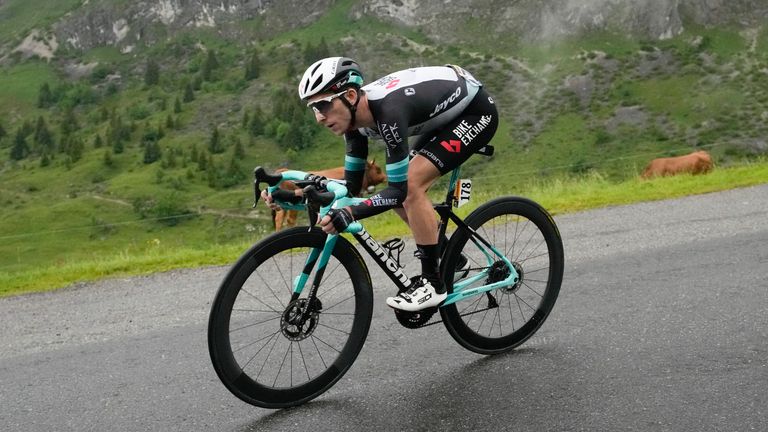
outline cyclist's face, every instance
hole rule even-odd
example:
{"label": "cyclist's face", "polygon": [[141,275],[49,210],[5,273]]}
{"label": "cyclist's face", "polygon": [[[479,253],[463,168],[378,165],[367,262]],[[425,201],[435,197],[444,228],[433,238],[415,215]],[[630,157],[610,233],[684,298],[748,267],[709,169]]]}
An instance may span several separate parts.
{"label": "cyclist's face", "polygon": [[328,93],[318,95],[309,100],[308,105],[313,111],[317,122],[327,127],[336,135],[342,135],[347,131],[350,125],[351,115],[349,111],[338,98],[347,97],[347,91],[339,93]]}

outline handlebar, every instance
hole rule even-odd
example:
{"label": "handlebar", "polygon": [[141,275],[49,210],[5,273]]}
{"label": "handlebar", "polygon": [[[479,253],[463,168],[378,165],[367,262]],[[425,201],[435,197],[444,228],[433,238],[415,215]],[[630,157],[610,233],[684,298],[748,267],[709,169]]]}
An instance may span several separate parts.
{"label": "handlebar", "polygon": [[[343,180],[335,180],[296,170],[290,170],[279,173],[267,172],[262,166],[254,168],[254,189],[255,199],[253,207],[255,208],[261,197],[260,183],[265,183],[270,186],[266,189],[283,209],[302,210],[306,208],[310,214],[310,222],[313,226],[316,220],[326,215],[331,208],[340,200],[345,201],[348,191]],[[291,181],[303,189],[303,199],[292,192],[279,189],[279,184],[284,181]],[[358,222],[354,222],[344,231],[351,233],[361,231],[362,225]]]}

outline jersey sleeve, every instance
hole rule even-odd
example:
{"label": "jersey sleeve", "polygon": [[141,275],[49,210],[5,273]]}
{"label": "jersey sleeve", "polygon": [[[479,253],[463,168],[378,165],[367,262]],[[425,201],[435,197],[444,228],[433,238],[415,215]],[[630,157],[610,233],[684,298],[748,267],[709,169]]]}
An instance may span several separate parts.
{"label": "jersey sleeve", "polygon": [[346,145],[345,165],[344,163],[345,170],[344,175],[348,191],[350,196],[359,196],[361,192],[366,166],[368,151],[368,138],[357,131],[345,133],[344,137]]}
{"label": "jersey sleeve", "polygon": [[386,148],[386,169],[388,184],[386,188],[362,203],[352,207],[352,214],[355,219],[361,219],[375,215],[396,207],[401,207],[407,195],[407,177],[409,157],[408,152],[407,132],[408,128],[406,113],[401,109],[390,113],[383,112],[378,115],[377,126]]}

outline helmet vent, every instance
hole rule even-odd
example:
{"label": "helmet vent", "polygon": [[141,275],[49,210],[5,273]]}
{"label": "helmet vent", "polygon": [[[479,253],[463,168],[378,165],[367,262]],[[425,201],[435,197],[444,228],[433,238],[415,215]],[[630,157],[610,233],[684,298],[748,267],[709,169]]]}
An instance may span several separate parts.
{"label": "helmet vent", "polygon": [[322,76],[320,76],[312,83],[311,88],[311,89],[315,89],[316,88],[322,83]]}

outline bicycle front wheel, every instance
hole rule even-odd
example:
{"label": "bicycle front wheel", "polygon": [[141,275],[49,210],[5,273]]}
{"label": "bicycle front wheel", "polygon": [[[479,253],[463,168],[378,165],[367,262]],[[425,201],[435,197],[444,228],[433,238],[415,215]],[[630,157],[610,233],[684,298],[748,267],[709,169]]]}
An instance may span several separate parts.
{"label": "bicycle front wheel", "polygon": [[338,238],[314,300],[308,298],[316,267],[300,297],[293,296],[293,279],[302,272],[313,249],[323,249],[326,235],[316,228],[308,233],[306,227],[298,227],[277,233],[263,240],[244,254],[228,273],[214,300],[209,320],[208,339],[210,356],[219,378],[230,391],[245,402],[265,408],[281,408],[302,404],[320,395],[340,379],[350,367],[362,348],[370,326],[373,300],[370,276],[363,260],[356,249],[343,237]]}
{"label": "bicycle front wheel", "polygon": [[[561,237],[552,217],[540,206],[527,198],[505,197],[489,202],[479,207],[466,218],[465,223],[472,228],[510,261],[520,277],[517,283],[478,295],[440,308],[445,326],[454,339],[465,348],[481,354],[495,354],[513,349],[532,336],[541,326],[554,306],[561,285],[564,266],[564,256]],[[472,238],[467,230],[458,229],[451,238],[444,254],[443,271],[448,292],[452,294],[454,281],[466,280],[482,271],[487,276],[464,289],[504,280],[510,273],[508,266],[497,256]]]}

